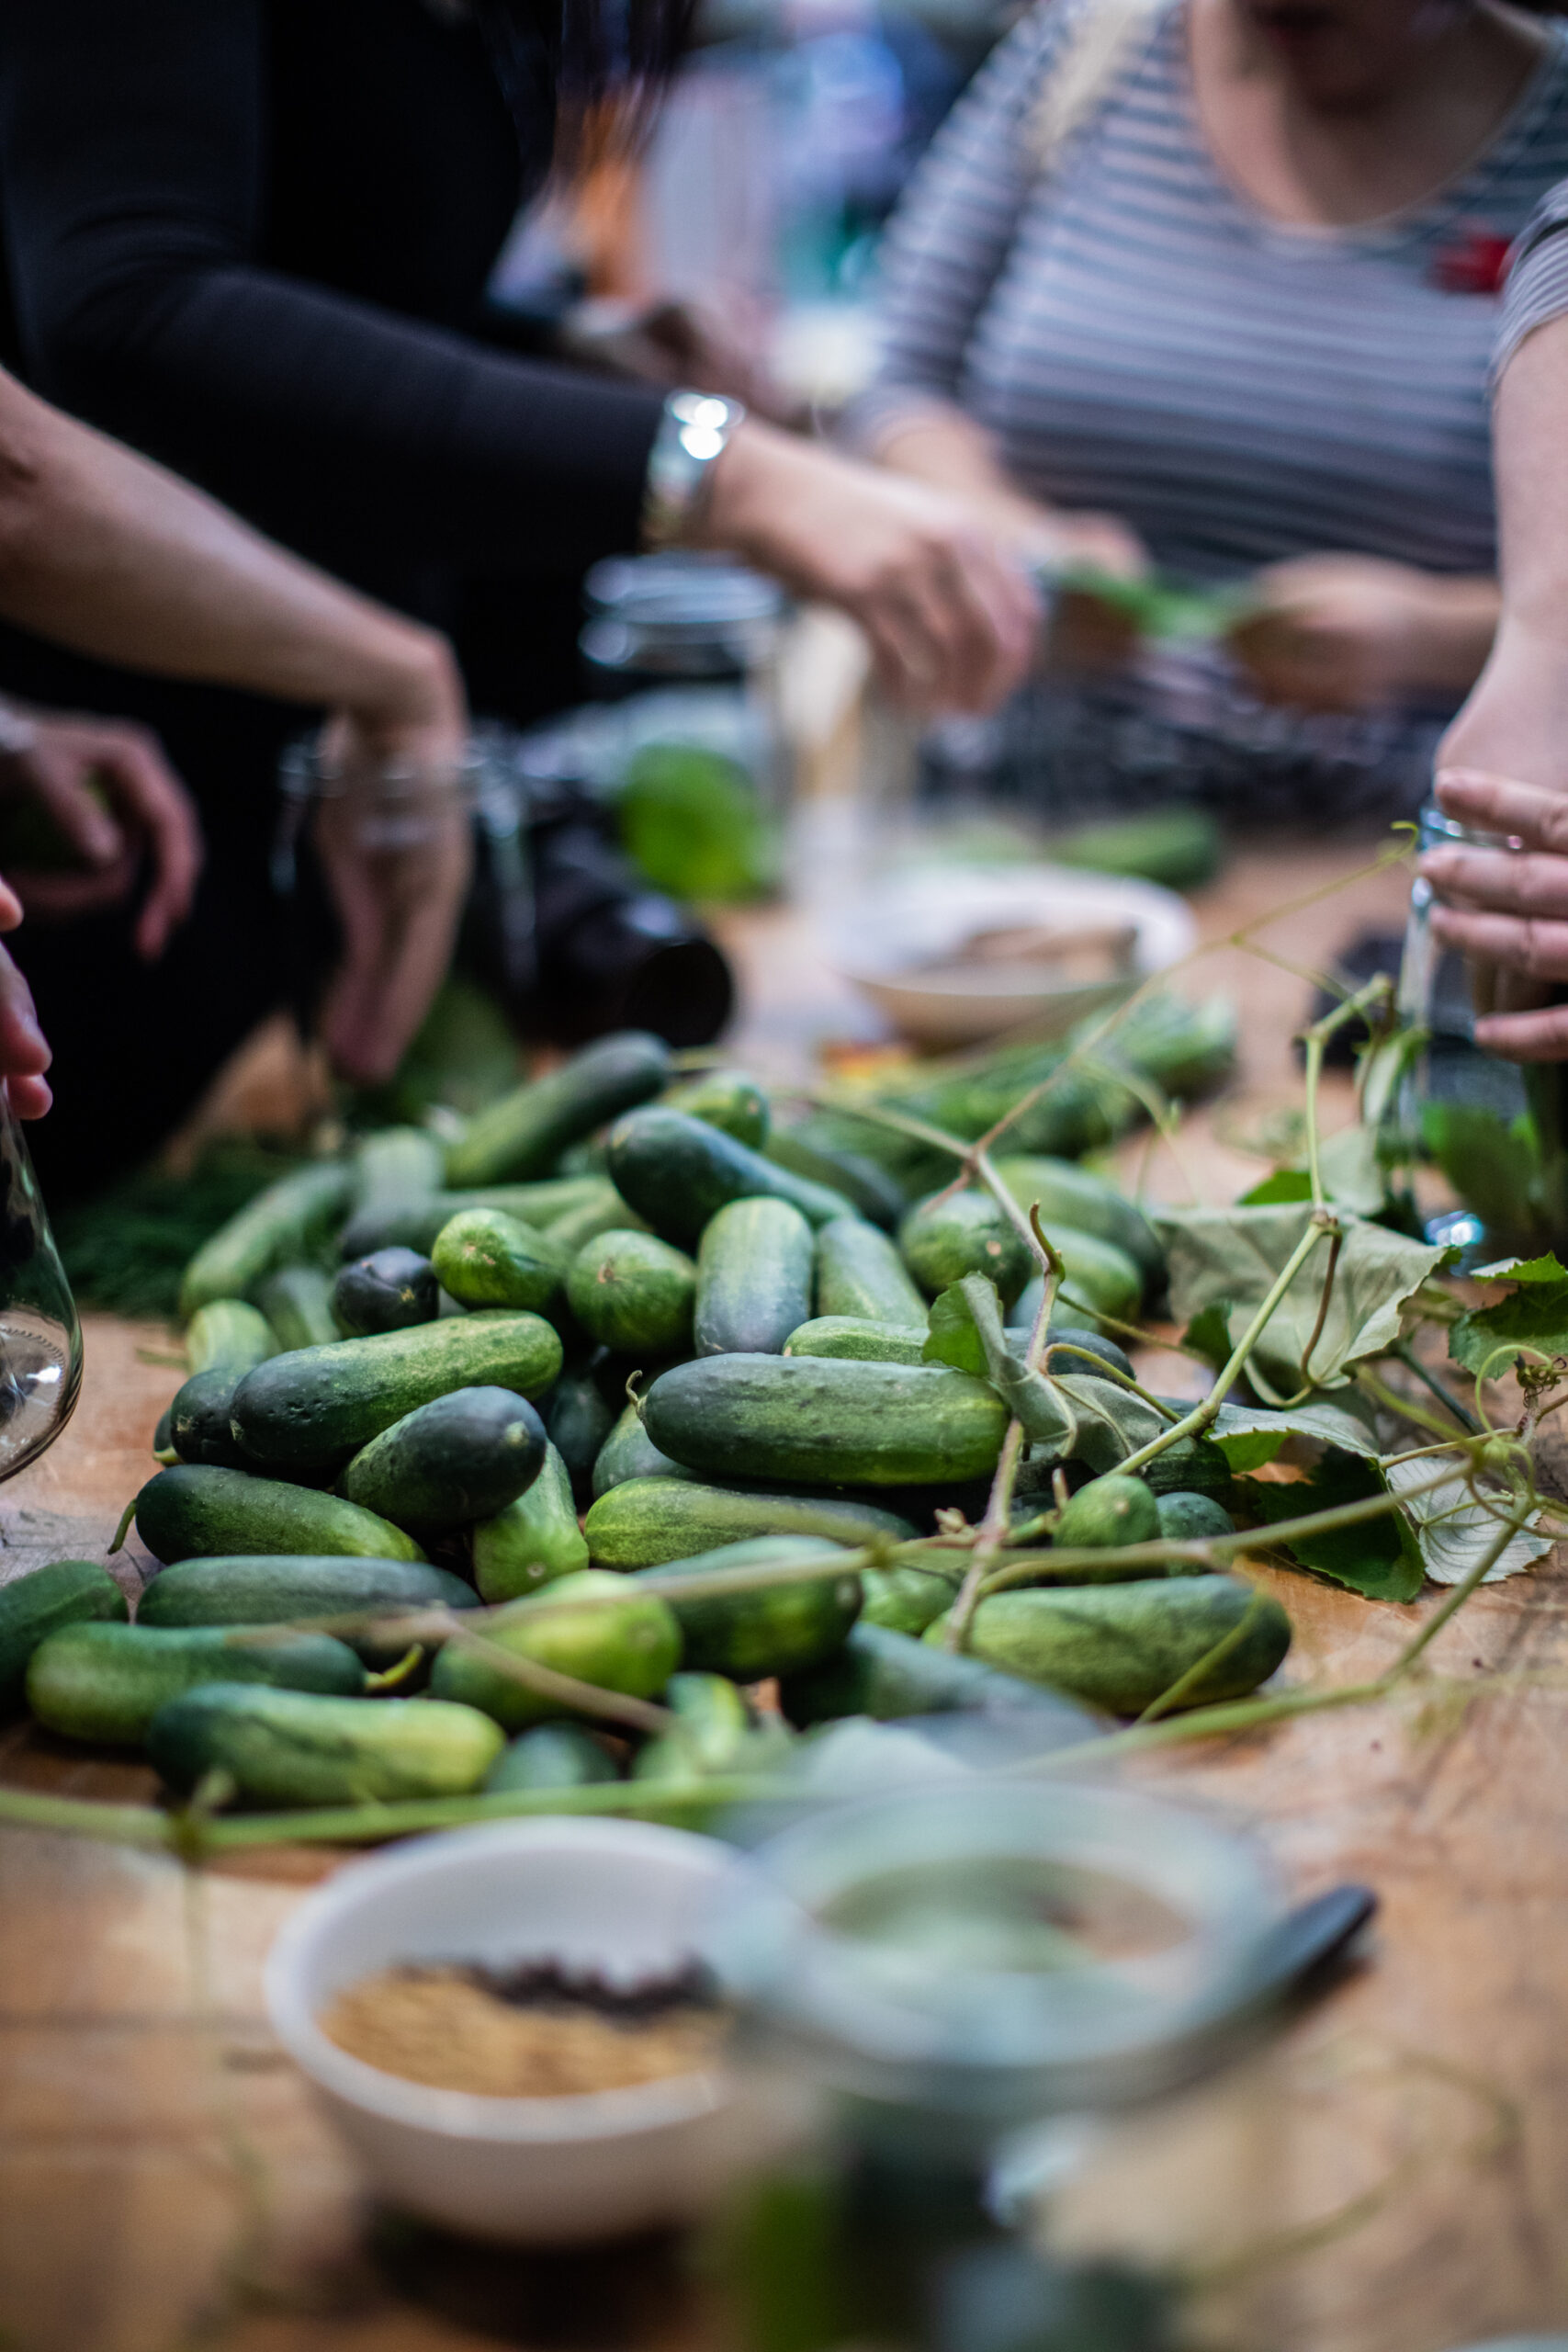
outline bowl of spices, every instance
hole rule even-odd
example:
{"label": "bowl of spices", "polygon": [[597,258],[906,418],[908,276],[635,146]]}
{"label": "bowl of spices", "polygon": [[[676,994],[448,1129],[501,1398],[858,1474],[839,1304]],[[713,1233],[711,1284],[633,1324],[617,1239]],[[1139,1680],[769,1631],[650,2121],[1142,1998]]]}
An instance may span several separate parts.
{"label": "bowl of spices", "polygon": [[730,1857],[719,1842],[649,1823],[552,1818],[437,1834],[348,1867],[301,1905],[272,1949],[265,1986],[273,2025],[387,2202],[462,2233],[509,2243],[565,2244],[695,2217],[788,2131],[783,2118],[744,2094],[725,2056],[728,2019],[694,1956],[705,1902]]}

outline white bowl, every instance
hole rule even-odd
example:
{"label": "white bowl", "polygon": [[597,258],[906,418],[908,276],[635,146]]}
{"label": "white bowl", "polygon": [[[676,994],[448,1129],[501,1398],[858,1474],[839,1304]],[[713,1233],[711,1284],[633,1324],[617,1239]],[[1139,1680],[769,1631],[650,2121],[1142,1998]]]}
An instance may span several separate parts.
{"label": "white bowl", "polygon": [[579,2242],[694,2217],[714,2203],[741,2170],[765,2158],[794,2129],[721,2068],[590,2095],[532,2098],[493,2098],[429,2087],[368,2066],[328,2040],[316,2019],[338,1991],[383,1968],[407,1962],[474,1962],[502,1965],[552,1959],[626,1983],[672,1972],[693,1958],[704,1901],[733,1856],[717,1840],[632,1821],[545,1819],[436,1834],[346,1868],[303,1903],[275,1943],[265,1972],[266,1998],[274,2027],[388,2202],[464,2234],[513,2243]]}

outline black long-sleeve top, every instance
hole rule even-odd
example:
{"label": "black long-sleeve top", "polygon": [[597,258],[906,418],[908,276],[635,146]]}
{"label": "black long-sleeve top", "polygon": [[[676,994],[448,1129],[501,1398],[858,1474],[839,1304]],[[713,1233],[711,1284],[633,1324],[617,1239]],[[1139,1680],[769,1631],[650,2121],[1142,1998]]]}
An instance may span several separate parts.
{"label": "black long-sleeve top", "polygon": [[547,164],[552,109],[490,25],[421,0],[11,0],[0,9],[0,193],[21,370],[39,391],[196,480],[301,551],[418,606],[420,577],[436,571],[573,573],[603,552],[632,546],[660,397],[486,348],[479,336],[482,290],[519,204]]}

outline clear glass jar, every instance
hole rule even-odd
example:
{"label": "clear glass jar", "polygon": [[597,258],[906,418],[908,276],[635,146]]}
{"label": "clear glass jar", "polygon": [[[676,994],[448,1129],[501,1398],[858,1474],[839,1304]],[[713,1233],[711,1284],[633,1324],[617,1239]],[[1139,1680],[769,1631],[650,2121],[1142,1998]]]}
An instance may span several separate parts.
{"label": "clear glass jar", "polygon": [[20,1125],[13,1114],[4,1085],[0,1083],[0,1478],[11,1476],[45,1450],[63,1428],[77,1403],[82,1374],[82,1344],[78,1317]]}

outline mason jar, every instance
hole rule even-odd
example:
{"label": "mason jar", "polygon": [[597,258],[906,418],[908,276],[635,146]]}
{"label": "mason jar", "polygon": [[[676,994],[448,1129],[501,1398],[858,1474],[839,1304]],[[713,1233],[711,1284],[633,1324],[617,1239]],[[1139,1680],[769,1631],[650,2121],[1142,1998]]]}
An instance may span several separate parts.
{"label": "mason jar", "polygon": [[4,1083],[0,1081],[0,1479],[11,1476],[43,1452],[64,1427],[77,1403],[82,1374],[82,1345],[78,1317],[20,1124],[13,1113]]}

